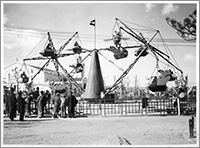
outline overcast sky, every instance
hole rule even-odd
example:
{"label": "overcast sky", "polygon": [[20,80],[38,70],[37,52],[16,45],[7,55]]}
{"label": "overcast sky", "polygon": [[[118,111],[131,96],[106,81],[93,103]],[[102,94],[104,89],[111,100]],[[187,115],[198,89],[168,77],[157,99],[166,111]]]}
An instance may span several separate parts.
{"label": "overcast sky", "polygon": [[[111,37],[115,23],[115,18],[117,18],[151,28],[159,30],[163,38],[165,39],[172,54],[179,66],[183,71],[185,75],[189,75],[189,85],[196,85],[196,55],[196,43],[187,43],[177,35],[176,31],[169,26],[164,19],[167,17],[176,18],[174,19],[181,21],[194,11],[196,8],[196,4],[184,3],[159,3],[113,2],[88,2],[77,2],[65,3],[67,2],[57,3],[54,2],[46,3],[18,3],[14,2],[12,3],[3,3],[3,14],[1,15],[3,28],[3,47],[1,50],[2,56],[4,56],[3,60],[4,68],[16,62],[16,58],[20,61],[28,56],[29,57],[39,56],[38,52],[40,52],[45,46],[46,39],[42,39],[48,31],[52,34],[52,38],[57,49],[77,31],[79,32],[78,37],[76,37],[84,48],[90,49],[94,49],[94,27],[89,25],[90,20],[96,19],[96,48],[103,48],[113,46],[113,42],[106,42],[102,40]],[[140,59],[132,69],[126,79],[129,79],[130,85],[134,85],[134,79],[137,74],[139,85],[146,86],[148,82],[147,78],[151,76],[156,65],[156,59],[149,55],[148,56]],[[119,77],[122,72],[106,60],[103,56],[99,55],[103,76],[106,84],[110,84],[114,82],[114,76]],[[135,59],[134,52],[137,49],[129,49],[129,55],[126,59],[116,60],[111,52],[107,51],[101,51],[102,54],[125,70],[131,62]],[[60,59],[61,63],[70,71],[69,64],[75,63],[75,56]],[[30,64],[38,66],[42,66],[42,61],[29,61]],[[86,62],[86,77],[89,69],[90,58]],[[4,77],[12,70],[8,67],[4,72]],[[63,52],[72,47],[72,43],[70,43]],[[143,36],[152,36],[144,32]],[[131,45],[131,40],[127,43]],[[32,51],[31,55],[27,55]],[[86,54],[82,54],[83,58]]]}

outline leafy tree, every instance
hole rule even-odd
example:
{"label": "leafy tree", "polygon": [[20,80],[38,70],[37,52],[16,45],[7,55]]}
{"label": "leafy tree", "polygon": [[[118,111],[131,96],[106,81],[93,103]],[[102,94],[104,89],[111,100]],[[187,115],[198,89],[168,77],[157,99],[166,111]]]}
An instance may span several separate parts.
{"label": "leafy tree", "polygon": [[196,40],[196,10],[194,10],[188,17],[183,20],[183,23],[179,22],[176,20],[172,18],[167,17],[166,20],[168,24],[169,25],[176,30],[178,35],[182,38],[187,41],[191,41]]}

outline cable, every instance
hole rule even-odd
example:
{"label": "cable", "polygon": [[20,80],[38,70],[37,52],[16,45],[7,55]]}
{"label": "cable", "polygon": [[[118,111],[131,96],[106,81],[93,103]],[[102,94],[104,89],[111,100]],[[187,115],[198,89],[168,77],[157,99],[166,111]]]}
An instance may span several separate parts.
{"label": "cable", "polygon": [[41,42],[46,36],[46,34],[40,41],[31,51],[26,57],[27,58],[35,49]]}
{"label": "cable", "polygon": [[[93,51],[90,51],[90,53],[86,55],[86,57],[79,63],[82,64],[83,62],[84,61],[90,56]],[[75,68],[70,72],[69,73],[70,75],[73,71],[74,73],[74,70],[77,68]]]}
{"label": "cable", "polygon": [[124,70],[112,61],[110,60],[106,57],[99,51],[97,52],[109,62],[111,63],[121,71],[124,72]]}
{"label": "cable", "polygon": [[44,33],[49,32],[60,34],[70,34],[74,32],[62,32],[64,31],[60,32],[62,31],[50,30],[45,29],[33,28],[29,27],[15,26],[7,26],[9,25],[5,26],[5,28],[16,29],[27,30],[31,30],[41,32],[46,32]]}
{"label": "cable", "polygon": [[154,29],[149,27],[144,26],[131,22],[125,20],[119,19],[118,20],[129,23],[130,24],[131,24],[145,28],[151,30],[158,31]]}
{"label": "cable", "polygon": [[167,46],[167,45],[164,40],[161,34],[159,33],[163,42],[166,46],[166,47],[171,55],[178,68],[180,69],[180,68],[174,57],[171,52]]}
{"label": "cable", "polygon": [[4,68],[5,69],[6,69],[16,64],[18,62],[14,62],[14,63],[9,65]]}
{"label": "cable", "polygon": [[[6,28],[8,31],[5,32],[12,35],[18,35],[16,34],[23,35],[30,37],[40,37],[38,38],[42,37],[39,35],[44,35],[47,33],[45,32],[41,33],[43,32],[34,33],[36,32],[28,32],[30,34],[27,34],[27,32],[18,31],[14,30],[10,31]],[[189,44],[193,44],[196,42],[186,42],[185,40],[177,39],[165,39],[166,42],[175,43],[181,43]],[[60,39],[64,40],[63,38],[64,36],[62,35],[65,35],[65,39],[66,38],[66,34],[63,33],[63,34],[54,34],[53,32],[54,39]],[[86,40],[91,41],[93,38],[88,35],[90,34],[83,34],[82,38],[84,39],[82,40],[88,41]],[[98,41],[103,41],[103,39],[108,38],[110,38],[106,35],[98,35],[97,40]],[[183,45],[188,47],[192,47],[195,45]],[[182,44],[180,45],[174,45],[175,46],[183,46]],[[157,42],[155,39],[154,42]],[[173,45],[169,45],[169,46],[173,46]],[[59,32],[61,33],[63,32]]]}

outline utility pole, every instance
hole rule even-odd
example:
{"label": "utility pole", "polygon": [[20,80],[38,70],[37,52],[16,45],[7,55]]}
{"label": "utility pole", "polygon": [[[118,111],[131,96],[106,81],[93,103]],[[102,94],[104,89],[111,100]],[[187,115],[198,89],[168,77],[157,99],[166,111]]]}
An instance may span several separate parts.
{"label": "utility pole", "polygon": [[136,94],[136,92],[138,96],[137,89],[137,84],[138,86],[137,82],[138,83],[137,79],[137,75],[136,74],[135,79],[134,84],[135,82],[134,91],[134,97]]}

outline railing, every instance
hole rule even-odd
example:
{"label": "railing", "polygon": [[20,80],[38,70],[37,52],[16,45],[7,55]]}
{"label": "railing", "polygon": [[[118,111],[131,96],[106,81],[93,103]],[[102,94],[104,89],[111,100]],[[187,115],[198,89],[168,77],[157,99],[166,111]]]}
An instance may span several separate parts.
{"label": "railing", "polygon": [[174,109],[172,100],[148,100],[147,103],[148,105],[145,107],[142,106],[142,101],[140,100],[117,100],[117,101],[105,99],[104,100],[96,99],[90,99],[94,101],[84,100],[79,101],[79,102],[76,107],[76,111],[81,114],[98,115],[117,114],[125,115],[130,114],[135,114],[142,113],[144,109],[146,113],[160,113],[165,114],[169,113],[173,114],[175,112],[172,112]]}
{"label": "railing", "polygon": [[[89,99],[85,100],[79,100],[78,103],[75,108],[76,114],[81,115],[109,115],[113,114],[118,115],[141,114],[145,113],[146,114],[179,114],[177,113],[177,109],[174,105],[173,100],[169,99],[167,99],[147,100],[147,102],[146,106],[143,106],[143,104],[142,100],[124,100],[118,99],[120,100],[98,99]],[[180,101],[181,113],[182,114],[187,115],[192,114],[196,114],[196,100],[189,100],[185,101]],[[37,114],[37,103],[32,101],[31,104],[31,112],[35,114]],[[47,113],[52,113],[50,112],[53,108],[52,104],[48,102],[46,105],[46,109],[45,109]]]}

